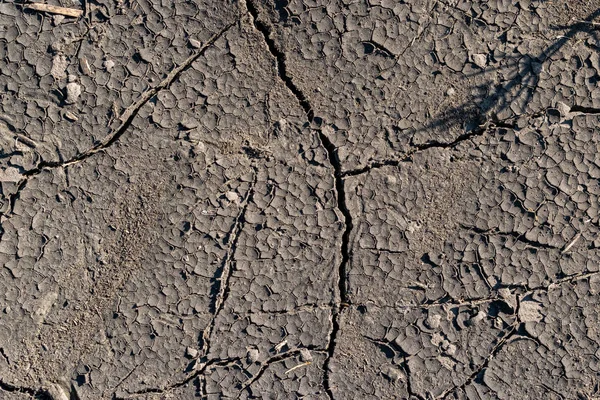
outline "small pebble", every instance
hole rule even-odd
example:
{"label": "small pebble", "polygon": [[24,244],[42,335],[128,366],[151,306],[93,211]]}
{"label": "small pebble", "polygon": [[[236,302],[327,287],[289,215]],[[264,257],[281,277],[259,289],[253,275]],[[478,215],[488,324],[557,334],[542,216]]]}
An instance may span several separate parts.
{"label": "small pebble", "polygon": [[115,62],[111,60],[105,60],[103,64],[104,67],[109,73],[115,65]]}
{"label": "small pebble", "polygon": [[386,179],[386,183],[390,185],[393,185],[397,183],[397,178],[395,176],[391,175],[387,175],[385,179]]}
{"label": "small pebble", "polygon": [[54,15],[53,18],[53,24],[56,26],[60,25],[65,18],[65,16],[61,15]]}
{"label": "small pebble", "polygon": [[254,363],[258,361],[259,359],[259,351],[256,349],[252,348],[248,350],[247,357],[250,362]]}
{"label": "small pebble", "polygon": [[428,327],[432,329],[437,329],[440,325],[441,320],[441,316],[439,315],[433,314],[429,314],[425,322]]}
{"label": "small pebble", "polygon": [[191,358],[196,358],[198,354],[198,352],[195,348],[189,347],[187,347],[186,350],[186,355]]}
{"label": "small pebble", "polygon": [[238,200],[239,198],[238,194],[232,191],[228,191],[225,195],[228,200],[232,202],[234,202]]}
{"label": "small pebble", "polygon": [[474,64],[483,69],[486,67],[487,62],[487,58],[485,54],[475,54],[472,56],[472,60]]}
{"label": "small pebble", "polygon": [[73,121],[77,121],[78,119],[78,118],[74,113],[70,111],[66,111],[64,114],[65,118],[68,120]]}
{"label": "small pebble", "polygon": [[311,353],[308,349],[304,348],[303,347],[300,351],[300,355],[301,361],[306,362],[312,362],[313,358]]}
{"label": "small pebble", "polygon": [[67,93],[66,103],[68,104],[72,104],[76,102],[79,97],[81,93],[81,87],[78,83],[74,82],[69,82],[66,87]]}
{"label": "small pebble", "polygon": [[197,49],[201,47],[202,46],[201,42],[195,39],[190,38],[189,41],[189,42],[192,47]]}
{"label": "small pebble", "polygon": [[451,88],[448,89],[446,93],[447,96],[452,96],[456,93],[455,89],[451,87]]}
{"label": "small pebble", "polygon": [[54,78],[58,80],[66,78],[67,74],[66,75],[66,70],[68,66],[67,57],[63,54],[57,54],[53,57],[52,64],[50,73]]}

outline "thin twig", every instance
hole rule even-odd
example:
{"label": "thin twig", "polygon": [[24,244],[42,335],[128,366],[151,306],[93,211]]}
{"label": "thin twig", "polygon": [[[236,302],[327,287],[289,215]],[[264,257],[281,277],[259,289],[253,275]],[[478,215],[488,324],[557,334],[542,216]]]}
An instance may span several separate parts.
{"label": "thin twig", "polygon": [[70,17],[78,18],[83,15],[83,11],[78,9],[69,8],[39,3],[31,3],[25,5],[25,8],[54,14],[58,14]]}

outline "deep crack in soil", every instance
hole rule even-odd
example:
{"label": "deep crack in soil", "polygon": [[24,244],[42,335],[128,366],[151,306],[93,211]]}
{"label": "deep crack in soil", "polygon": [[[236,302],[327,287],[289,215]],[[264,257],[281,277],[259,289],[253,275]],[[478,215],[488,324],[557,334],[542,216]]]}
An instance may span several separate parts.
{"label": "deep crack in soil", "polygon": [[[324,364],[324,387],[330,398],[334,399],[329,378],[331,360],[335,352],[336,342],[340,327],[339,317],[341,312],[345,307],[348,301],[347,289],[347,268],[350,258],[349,240],[353,227],[352,216],[347,205],[346,200],[342,167],[336,148],[329,138],[320,129],[316,128],[320,140],[328,155],[329,160],[334,171],[333,175],[337,194],[337,207],[343,215],[344,231],[342,235],[341,252],[342,258],[338,267],[338,290],[340,298],[340,307],[332,309],[332,330],[327,348],[328,356]],[[245,2],[255,29],[261,33],[270,52],[276,61],[277,71],[279,77],[294,96],[304,111],[310,125],[320,125],[321,119],[314,116],[314,111],[307,98],[301,90],[295,84],[287,72],[285,53],[279,49],[271,36],[271,30],[269,26],[260,21],[258,8],[253,0],[246,0]]]}

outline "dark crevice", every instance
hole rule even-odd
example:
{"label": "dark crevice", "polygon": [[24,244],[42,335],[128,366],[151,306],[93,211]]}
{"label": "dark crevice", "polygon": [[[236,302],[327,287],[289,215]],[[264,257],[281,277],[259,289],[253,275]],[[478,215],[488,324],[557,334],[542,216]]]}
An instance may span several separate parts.
{"label": "dark crevice", "polygon": [[69,397],[70,400],[81,400],[81,399],[74,384],[72,383],[71,382]]}
{"label": "dark crevice", "polygon": [[253,201],[254,191],[258,176],[258,172],[254,168],[254,173],[253,180],[243,201],[243,206],[235,220],[232,227],[225,240],[228,245],[228,249],[222,261],[221,265],[217,270],[213,279],[213,287],[210,292],[214,295],[209,307],[210,313],[213,315],[209,324],[200,337],[199,342],[202,357],[205,357],[208,353],[210,345],[210,339],[216,323],[217,318],[222,310],[230,292],[229,283],[234,271],[233,264],[233,258],[237,249],[237,244],[241,233],[246,222],[245,217],[249,204]]}
{"label": "dark crevice", "polygon": [[277,66],[277,72],[280,78],[297,99],[300,105],[307,115],[310,122],[312,122],[314,116],[313,111],[305,95],[294,83],[291,77],[287,75],[286,58],[284,52],[280,51],[271,36],[271,31],[270,27],[259,19],[259,13],[254,0],[247,0],[246,5],[249,12],[255,28],[261,33],[271,54],[275,57]]}
{"label": "dark crevice", "polygon": [[595,276],[600,274],[600,271],[590,272],[589,271],[568,275],[559,279],[553,281],[546,285],[534,286],[536,287],[527,286],[526,288],[529,292],[540,291],[548,291],[552,288],[565,283],[572,283],[581,280],[587,279]]}
{"label": "dark crevice", "polygon": [[402,367],[407,378],[406,381],[406,387],[408,392],[411,397],[415,397],[420,400],[425,400],[425,398],[414,391],[412,387],[411,378],[411,373],[410,368],[408,364],[408,360],[406,354],[403,356],[403,360]]}
{"label": "dark crevice", "polygon": [[525,235],[527,233],[522,233],[511,231],[486,230],[475,227],[462,225],[462,227],[480,235],[486,236],[490,235],[507,236],[514,238],[516,241],[521,242],[529,246],[539,249],[554,250],[560,251],[565,247],[561,248],[557,247],[547,244],[542,243],[538,241],[526,238]]}
{"label": "dark crevice", "polygon": [[0,389],[6,392],[19,393],[27,394],[28,395],[35,399],[42,400],[53,400],[52,396],[45,390],[41,389],[35,389],[27,387],[22,387],[10,384],[0,380]]}
{"label": "dark crevice", "polygon": [[600,114],[600,108],[586,107],[577,105],[573,105],[570,110],[570,112],[578,112],[586,114],[591,114],[595,115]]}
{"label": "dark crevice", "polygon": [[[9,359],[4,350],[5,349],[0,347],[0,354],[7,364],[8,365],[10,365],[11,364]],[[0,237],[1,239],[1,235]]]}
{"label": "dark crevice", "polygon": [[513,237],[517,241],[521,242],[532,247],[540,249],[553,250],[560,251],[562,249],[556,247],[533,240],[525,238],[525,234],[520,233],[510,231],[512,232],[499,232],[498,235],[507,235]]}
{"label": "dark crevice", "polygon": [[[482,135],[490,129],[501,127],[506,125],[499,121],[488,122],[485,123],[470,131],[460,135],[452,141],[448,142],[440,142],[435,140],[420,144],[411,144],[411,149],[401,156],[397,158],[392,159],[372,161],[367,166],[352,170],[345,171],[340,174],[344,177],[360,175],[371,171],[371,170],[389,166],[398,166],[403,163],[409,162],[414,154],[433,148],[453,148],[461,143]],[[507,125],[511,127],[513,125]]]}
{"label": "dark crevice", "polygon": [[[336,342],[340,328],[339,317],[340,313],[348,302],[347,285],[347,267],[350,257],[350,235],[353,228],[352,216],[347,205],[341,163],[337,154],[337,149],[330,139],[319,129],[315,129],[324,148],[327,152],[329,161],[334,171],[333,175],[337,194],[337,207],[343,215],[344,231],[342,235],[341,253],[342,258],[338,267],[338,289],[341,302],[340,307],[332,309],[332,328],[327,349],[328,356],[324,363],[324,387],[329,397],[333,399],[329,376],[330,370],[330,362],[335,352]],[[276,61],[276,69],[279,77],[294,96],[306,114],[307,122],[319,126],[322,121],[320,117],[315,117],[313,109],[304,93],[295,84],[287,72],[286,59],[284,52],[280,50],[271,36],[271,28],[259,19],[259,12],[254,0],[246,0],[246,5],[255,29],[261,33],[270,52]]]}
{"label": "dark crevice", "polygon": [[371,40],[363,42],[363,45],[365,54],[371,54],[373,53],[378,54],[386,58],[395,58],[395,55],[391,51],[381,44],[375,41]]}

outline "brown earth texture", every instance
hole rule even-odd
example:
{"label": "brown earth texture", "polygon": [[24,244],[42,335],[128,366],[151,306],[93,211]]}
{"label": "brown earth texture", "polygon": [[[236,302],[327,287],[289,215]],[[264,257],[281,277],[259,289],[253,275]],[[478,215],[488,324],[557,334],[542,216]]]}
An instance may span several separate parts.
{"label": "brown earth texture", "polygon": [[600,399],[600,0],[50,0],[39,2],[0,0],[0,399],[87,400],[158,399]]}

